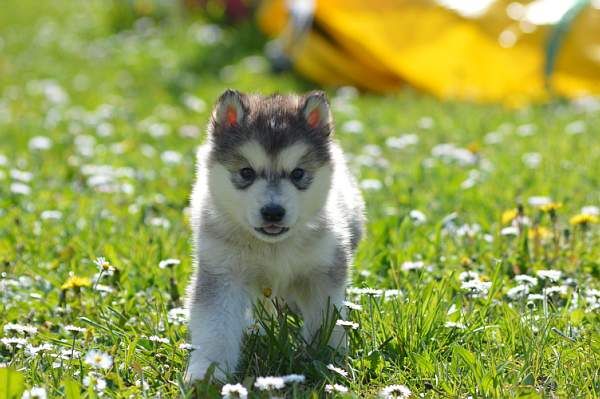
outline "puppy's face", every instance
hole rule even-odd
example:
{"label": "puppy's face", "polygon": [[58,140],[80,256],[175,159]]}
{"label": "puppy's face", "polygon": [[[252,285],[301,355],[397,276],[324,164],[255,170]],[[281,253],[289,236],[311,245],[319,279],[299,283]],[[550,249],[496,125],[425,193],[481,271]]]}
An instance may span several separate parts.
{"label": "puppy's face", "polygon": [[227,91],[220,98],[215,108],[209,129],[212,147],[209,164],[209,188],[214,201],[221,211],[256,237],[267,242],[282,241],[300,227],[310,222],[325,205],[331,183],[332,169],[330,154],[331,119],[328,105],[323,93],[312,93],[303,97],[289,96],[279,96],[263,97]]}

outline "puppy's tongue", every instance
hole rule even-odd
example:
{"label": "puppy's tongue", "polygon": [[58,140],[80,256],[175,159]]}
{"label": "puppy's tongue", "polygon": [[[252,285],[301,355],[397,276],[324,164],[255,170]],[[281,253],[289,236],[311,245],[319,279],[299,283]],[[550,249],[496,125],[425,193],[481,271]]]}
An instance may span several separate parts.
{"label": "puppy's tongue", "polygon": [[275,225],[267,225],[262,228],[268,233],[271,234],[275,234],[280,233],[283,229],[283,227]]}

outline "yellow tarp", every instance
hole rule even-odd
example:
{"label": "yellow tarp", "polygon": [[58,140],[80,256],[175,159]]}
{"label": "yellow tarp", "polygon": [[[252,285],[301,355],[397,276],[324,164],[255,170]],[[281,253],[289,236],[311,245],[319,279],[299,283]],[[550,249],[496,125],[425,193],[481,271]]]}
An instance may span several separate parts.
{"label": "yellow tarp", "polygon": [[[440,97],[515,105],[547,99],[551,92],[568,97],[600,94],[600,0],[593,0],[583,7],[561,37],[553,71],[547,82],[544,73],[549,36],[573,0],[540,0],[519,2],[499,0],[316,0],[313,27],[290,51],[295,68],[310,79],[325,85],[351,85],[364,89],[382,92],[397,90],[404,82]],[[259,24],[264,31],[273,36],[277,36],[288,22],[288,14],[283,0],[264,1],[258,17]]]}

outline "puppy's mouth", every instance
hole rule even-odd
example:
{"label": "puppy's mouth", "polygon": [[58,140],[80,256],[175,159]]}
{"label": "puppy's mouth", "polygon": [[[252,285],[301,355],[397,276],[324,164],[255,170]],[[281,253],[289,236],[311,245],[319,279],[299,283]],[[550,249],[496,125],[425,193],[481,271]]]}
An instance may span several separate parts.
{"label": "puppy's mouth", "polygon": [[269,224],[271,225],[267,225],[260,227],[255,228],[256,231],[262,234],[269,236],[278,236],[283,234],[287,232],[289,229],[288,227],[281,226],[274,224]]}

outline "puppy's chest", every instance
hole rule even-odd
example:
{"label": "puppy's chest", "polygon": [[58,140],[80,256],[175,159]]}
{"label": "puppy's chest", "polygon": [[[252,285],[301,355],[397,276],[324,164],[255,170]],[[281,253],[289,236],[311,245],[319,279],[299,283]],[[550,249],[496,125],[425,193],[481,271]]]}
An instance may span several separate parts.
{"label": "puppy's chest", "polygon": [[305,279],[326,272],[333,261],[335,252],[335,244],[328,240],[322,240],[306,245],[291,245],[261,248],[260,250],[248,251],[242,255],[244,263],[243,267],[246,272],[249,284],[261,289],[267,288],[279,292],[284,291],[299,278]]}

